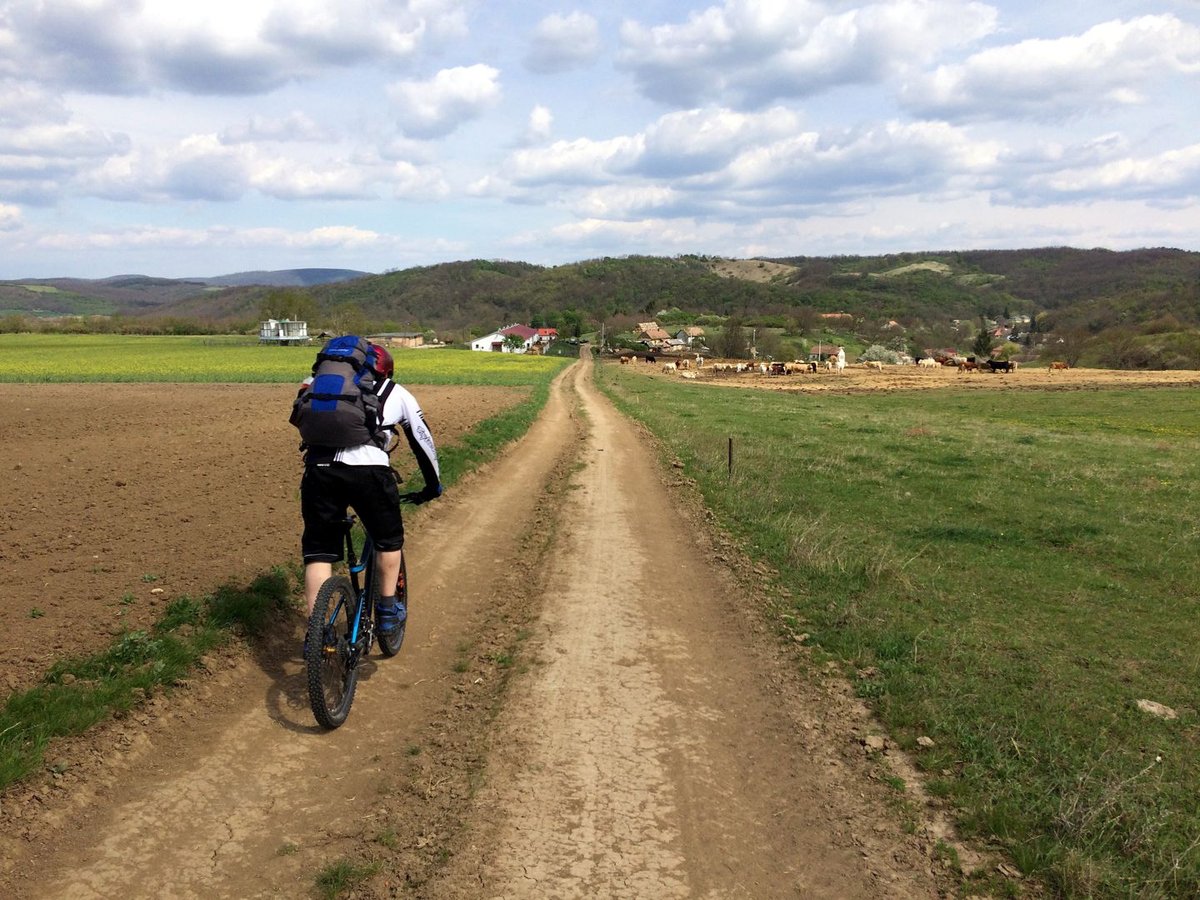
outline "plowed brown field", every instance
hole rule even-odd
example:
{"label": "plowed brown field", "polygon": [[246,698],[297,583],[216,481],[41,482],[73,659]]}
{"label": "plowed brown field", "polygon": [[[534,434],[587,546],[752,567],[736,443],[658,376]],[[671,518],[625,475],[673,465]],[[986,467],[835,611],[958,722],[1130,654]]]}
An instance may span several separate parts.
{"label": "plowed brown field", "polygon": [[[178,384],[24,385],[0,384],[0,606],[0,690],[10,691],[33,684],[57,657],[95,652],[124,628],[150,625],[170,599],[182,595],[199,596],[227,582],[242,584],[259,573],[298,557],[300,458],[295,430],[287,423],[293,385],[188,385]],[[413,387],[440,444],[451,443],[481,420],[526,395],[510,388]]]}

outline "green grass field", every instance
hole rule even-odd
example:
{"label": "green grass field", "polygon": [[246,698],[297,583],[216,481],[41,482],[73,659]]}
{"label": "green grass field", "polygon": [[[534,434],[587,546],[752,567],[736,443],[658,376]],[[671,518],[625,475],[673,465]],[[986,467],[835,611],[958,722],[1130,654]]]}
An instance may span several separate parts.
{"label": "green grass field", "polygon": [[[961,393],[951,390],[840,397],[710,389],[606,366],[600,380],[623,409],[649,426],[693,476],[722,526],[779,573],[778,625],[784,634],[806,632],[817,653],[836,657],[901,745],[914,753],[930,791],[953,807],[966,835],[1004,848],[1021,868],[1064,897],[1200,897],[1200,402],[1198,390]],[[1179,718],[1162,720],[1137,709],[1140,698],[1173,707]],[[934,748],[918,750],[920,736],[933,737]]]}
{"label": "green grass field", "polygon": [[[0,382],[298,382],[310,371],[318,346],[284,347],[258,344],[256,338],[215,336],[168,336],[0,334]],[[481,384],[519,386],[536,384],[560,370],[569,360],[551,357],[425,349],[394,351],[397,381],[414,384]]]}

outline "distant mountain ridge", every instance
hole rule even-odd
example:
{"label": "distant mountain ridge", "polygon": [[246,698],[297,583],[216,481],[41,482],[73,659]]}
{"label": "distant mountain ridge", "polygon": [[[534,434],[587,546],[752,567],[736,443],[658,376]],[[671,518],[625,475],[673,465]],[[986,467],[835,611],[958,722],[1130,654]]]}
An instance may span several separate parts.
{"label": "distant mountain ridge", "polygon": [[200,282],[208,285],[226,287],[241,287],[258,285],[276,287],[305,287],[342,282],[369,276],[375,273],[355,270],[328,268],[302,268],[268,271],[264,270],[250,271],[225,275],[180,279],[184,281]]}
{"label": "distant mountain ridge", "polygon": [[88,279],[64,277],[0,281],[0,315],[32,315],[36,317],[110,315],[134,315],[173,314],[174,306],[192,301],[221,305],[212,296],[231,290],[266,290],[280,288],[306,289],[352,281],[373,274],[356,270],[329,268],[302,268],[296,269],[251,271],[215,276],[180,278],[169,278],[132,274],[122,274],[99,279]]}
{"label": "distant mountain ridge", "polygon": [[1106,333],[1112,336],[1185,334],[1200,343],[1200,252],[1161,247],[1124,251],[1053,247],[1021,250],[928,251],[869,256],[795,257],[735,260],[705,255],[603,257],[549,267],[520,261],[470,259],[375,274],[343,269],[306,269],[246,272],[221,276],[175,280],[128,275],[101,280],[55,279],[0,282],[0,316],[124,316],[245,331],[254,327],[281,289],[296,293],[287,306],[321,327],[435,331],[466,335],[513,322],[551,321],[563,327],[620,329],[649,319],[737,318],[747,325],[807,332],[827,313],[850,314],[858,332],[876,342],[896,340],[895,325],[926,346],[950,346],[960,323],[1031,315],[1039,335],[1052,331],[1079,341]]}

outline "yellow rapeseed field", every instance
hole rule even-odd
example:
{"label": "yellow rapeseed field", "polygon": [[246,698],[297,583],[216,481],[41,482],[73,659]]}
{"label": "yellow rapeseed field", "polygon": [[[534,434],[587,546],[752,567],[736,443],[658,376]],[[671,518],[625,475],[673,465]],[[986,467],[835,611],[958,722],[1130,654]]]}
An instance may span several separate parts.
{"label": "yellow rapeseed field", "polygon": [[[256,383],[298,382],[310,372],[318,346],[284,347],[258,344],[255,339],[235,336],[169,336],[0,334],[0,382],[169,382]],[[397,381],[418,384],[476,384],[525,385],[539,382],[568,362],[562,358],[425,349],[395,352]]]}

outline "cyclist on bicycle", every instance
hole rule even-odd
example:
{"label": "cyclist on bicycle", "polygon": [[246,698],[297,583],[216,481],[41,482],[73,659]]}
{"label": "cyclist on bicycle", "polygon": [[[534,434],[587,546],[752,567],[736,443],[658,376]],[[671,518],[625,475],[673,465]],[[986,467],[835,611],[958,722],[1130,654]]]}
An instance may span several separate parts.
{"label": "cyclist on bicycle", "polygon": [[[301,541],[305,572],[306,616],[311,614],[320,587],[332,574],[332,565],[343,558],[343,523],[348,507],[353,509],[374,541],[381,596],[376,607],[376,620],[381,633],[390,634],[406,620],[407,611],[395,596],[404,540],[397,473],[391,468],[388,452],[398,444],[397,427],[404,435],[424,478],[424,490],[403,495],[403,501],[419,504],[440,496],[443,490],[434,440],[417,401],[409,391],[392,381],[394,362],[388,350],[370,343],[367,364],[377,377],[373,391],[379,399],[379,422],[385,446],[372,442],[344,449],[307,446],[301,488],[301,506],[304,528]],[[309,377],[300,390],[313,381]]]}

